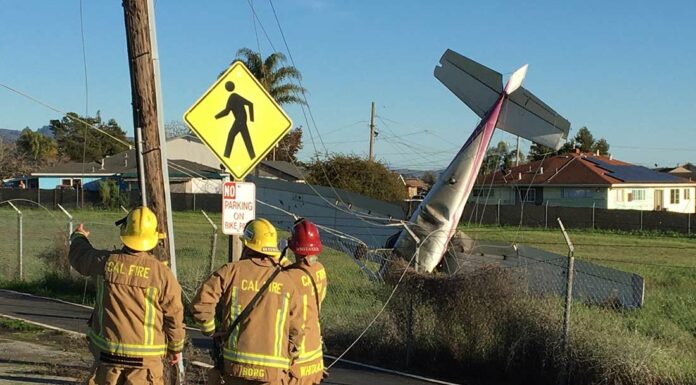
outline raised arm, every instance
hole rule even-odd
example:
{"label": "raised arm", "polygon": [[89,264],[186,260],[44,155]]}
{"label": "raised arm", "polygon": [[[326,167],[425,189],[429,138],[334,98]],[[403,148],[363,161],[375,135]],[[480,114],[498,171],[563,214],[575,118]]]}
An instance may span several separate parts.
{"label": "raised arm", "polygon": [[104,264],[110,253],[109,251],[96,249],[92,246],[88,239],[90,232],[85,229],[82,223],[77,228],[70,237],[71,242],[68,255],[69,262],[74,269],[83,275],[90,276],[94,276],[102,273]]}

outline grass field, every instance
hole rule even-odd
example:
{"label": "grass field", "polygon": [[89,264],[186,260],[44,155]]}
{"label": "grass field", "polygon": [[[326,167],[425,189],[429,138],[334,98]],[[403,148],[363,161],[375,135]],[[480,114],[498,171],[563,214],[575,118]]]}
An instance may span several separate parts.
{"label": "grass field", "polygon": [[[626,234],[572,230],[570,235],[576,247],[576,258],[639,274],[646,279],[645,307],[631,312],[574,304],[571,322],[571,330],[578,346],[578,362],[589,367],[599,367],[632,378],[607,383],[639,384],[696,382],[696,238],[653,234]],[[389,287],[370,282],[347,255],[327,249],[321,258],[328,271],[330,285],[322,316],[322,326],[330,350],[336,354],[364,329],[383,304],[389,293]],[[179,278],[188,297],[192,296],[199,282],[208,274],[211,227],[201,213],[192,212],[174,212],[174,223]],[[491,353],[497,344],[502,346],[505,338],[517,338],[515,333],[503,338],[494,330],[482,349],[480,339],[473,343],[467,330],[471,325],[452,325],[447,313],[438,319],[438,309],[429,308],[420,321],[426,328],[408,332],[423,334],[408,337],[434,350],[433,357],[445,354],[447,349],[433,345],[436,339],[452,344],[472,344],[469,354],[455,354],[459,359],[495,363],[494,357],[506,357],[504,352]],[[68,219],[60,212],[24,208],[24,260],[26,281],[36,281],[54,269],[38,256],[43,252],[51,249],[66,231]],[[12,282],[17,267],[16,217],[13,211],[0,206],[0,229],[4,242],[0,243],[0,286],[19,288],[81,300],[83,287],[80,281],[67,289],[60,281],[38,285],[22,285]],[[403,342],[400,318],[403,314],[396,310],[406,299],[397,297],[383,319],[356,348],[355,358],[380,362],[405,362],[407,353],[403,346],[379,346],[379,338],[392,345]],[[523,243],[562,254],[568,252],[560,232],[492,227],[462,227],[473,239]],[[125,213],[91,210],[73,212],[75,224],[83,222],[92,233],[90,238],[96,247],[113,248],[120,244],[114,222]],[[543,308],[548,317],[534,321],[535,313],[528,314],[539,336],[558,332],[563,308],[557,298],[546,301],[536,301],[520,310]],[[219,234],[215,266],[226,261],[227,239]],[[662,381],[635,382],[645,373],[640,365]],[[484,302],[489,298],[485,291],[465,294]],[[487,323],[494,323],[507,318],[496,319],[492,304],[487,308],[493,318],[485,318]],[[434,330],[448,330],[449,335],[433,336]],[[220,215],[212,214],[213,221],[220,223]],[[510,365],[508,369],[495,369],[502,373],[514,367]],[[452,304],[461,298],[452,297]],[[385,360],[385,352],[392,355]]]}

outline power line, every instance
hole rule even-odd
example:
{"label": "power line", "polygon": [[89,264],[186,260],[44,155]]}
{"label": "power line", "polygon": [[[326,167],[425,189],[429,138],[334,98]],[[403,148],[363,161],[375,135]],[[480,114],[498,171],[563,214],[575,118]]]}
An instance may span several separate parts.
{"label": "power line", "polygon": [[269,43],[273,51],[273,52],[277,52],[270,38],[256,12],[254,8],[251,0],[247,0],[251,10],[254,17],[258,22],[261,29]]}
{"label": "power line", "polygon": [[32,101],[41,105],[53,111],[61,114],[68,118],[85,124],[89,127],[101,133],[122,144],[126,146],[130,149],[132,148],[132,144],[115,137],[107,132],[92,124],[78,117],[71,116],[66,112],[60,110],[36,98],[3,83],[0,83],[0,86],[9,90]]}

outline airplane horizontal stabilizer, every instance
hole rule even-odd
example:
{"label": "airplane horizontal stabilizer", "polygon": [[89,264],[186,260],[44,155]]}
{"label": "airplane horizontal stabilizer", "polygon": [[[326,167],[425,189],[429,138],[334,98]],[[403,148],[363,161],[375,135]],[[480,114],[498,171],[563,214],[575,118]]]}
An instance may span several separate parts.
{"label": "airplane horizontal stabilizer", "polygon": [[[534,142],[556,149],[560,148],[566,140],[571,124],[547,105],[523,87],[519,87],[516,91],[512,92],[506,100],[496,127]],[[447,50],[440,59],[440,65],[436,67],[434,73],[436,78],[440,81],[482,119],[491,109],[503,92],[502,75],[495,71],[451,50]]]}
{"label": "airplane horizontal stabilizer", "polygon": [[498,121],[496,127],[515,135],[528,139],[536,143],[558,150],[565,142],[569,132],[570,122],[561,116],[525,88],[521,87],[510,95],[503,106],[501,116]]}

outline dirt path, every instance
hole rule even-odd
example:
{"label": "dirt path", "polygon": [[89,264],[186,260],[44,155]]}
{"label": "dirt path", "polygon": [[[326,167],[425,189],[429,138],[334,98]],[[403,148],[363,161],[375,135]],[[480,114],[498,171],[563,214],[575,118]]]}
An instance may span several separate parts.
{"label": "dirt path", "polygon": [[55,385],[72,384],[79,384],[88,372],[92,357],[87,353],[86,343],[83,339],[58,332],[33,328],[27,328],[30,330],[16,330],[3,323],[0,327],[0,384],[51,384]]}

